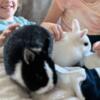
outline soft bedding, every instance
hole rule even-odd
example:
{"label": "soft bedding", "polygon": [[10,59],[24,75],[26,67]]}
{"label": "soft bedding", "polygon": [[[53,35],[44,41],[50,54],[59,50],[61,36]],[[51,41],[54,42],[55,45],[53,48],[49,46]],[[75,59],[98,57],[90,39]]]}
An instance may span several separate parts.
{"label": "soft bedding", "polygon": [[1,63],[0,66],[0,100],[31,100],[26,92],[25,92],[18,86],[12,82],[6,74],[5,72],[3,63]]}
{"label": "soft bedding", "polygon": [[[57,72],[60,73],[61,76],[59,76],[59,80],[58,82],[63,85],[62,86],[58,84],[58,88],[57,86],[55,89],[44,95],[39,95],[41,96],[34,95],[34,98],[32,99],[30,97],[26,91],[25,91],[17,85],[10,80],[8,76],[7,76],[5,72],[3,63],[1,63],[0,66],[0,100],[96,100],[100,100],[100,68],[96,68],[96,70],[88,70],[87,68],[83,68],[75,67],[77,68],[69,67],[71,68],[67,67],[66,66],[65,70],[57,68]],[[84,96],[85,94],[87,99],[84,99]],[[93,96],[94,94],[95,92],[95,96]],[[83,90],[83,94],[82,92]],[[91,96],[88,96],[89,95]],[[89,99],[90,98],[92,99]]]}

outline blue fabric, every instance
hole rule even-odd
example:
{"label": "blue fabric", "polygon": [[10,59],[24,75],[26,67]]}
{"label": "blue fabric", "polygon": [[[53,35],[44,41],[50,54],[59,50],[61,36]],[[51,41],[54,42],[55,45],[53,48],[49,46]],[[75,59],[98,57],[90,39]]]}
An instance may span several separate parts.
{"label": "blue fabric", "polygon": [[100,100],[100,78],[97,73],[95,69],[88,69],[84,67],[86,72],[87,77],[86,80],[83,81],[81,85],[82,92],[85,98],[85,100]]}
{"label": "blue fabric", "polygon": [[14,20],[13,21],[9,21],[1,20],[0,23],[0,34],[3,30],[7,29],[8,25],[16,23],[19,23],[22,27],[24,25],[28,25],[35,24],[35,22],[32,22],[28,20],[23,17],[19,16],[19,17],[14,16]]}
{"label": "blue fabric", "polygon": [[88,35],[88,36],[90,40],[92,45],[96,42],[99,41],[100,41],[100,35]]}

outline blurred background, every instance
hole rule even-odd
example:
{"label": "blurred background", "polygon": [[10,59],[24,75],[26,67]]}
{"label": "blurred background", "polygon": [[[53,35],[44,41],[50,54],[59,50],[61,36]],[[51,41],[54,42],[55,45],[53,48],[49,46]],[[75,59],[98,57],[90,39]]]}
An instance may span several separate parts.
{"label": "blurred background", "polygon": [[30,20],[31,21],[36,21],[38,24],[42,21],[46,14],[48,10],[48,9],[50,6],[52,0],[21,0],[19,1],[20,3],[19,8],[17,12],[16,13],[17,16],[22,16]]}

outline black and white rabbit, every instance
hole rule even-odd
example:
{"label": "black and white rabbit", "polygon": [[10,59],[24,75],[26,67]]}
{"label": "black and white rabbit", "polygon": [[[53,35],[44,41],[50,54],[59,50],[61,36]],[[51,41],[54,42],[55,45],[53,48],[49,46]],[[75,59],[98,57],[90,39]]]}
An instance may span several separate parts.
{"label": "black and white rabbit", "polygon": [[51,58],[52,47],[53,43],[52,41],[53,41],[52,37],[48,31],[42,27],[37,25],[25,25],[27,26],[20,27],[20,28],[15,30],[11,35],[6,42],[4,46],[4,61],[5,69],[7,73],[10,77],[13,80],[17,82],[22,86],[28,89],[29,91],[34,93],[35,92],[39,94],[45,93],[46,92],[53,88],[57,82],[57,77],[55,69],[54,63]]}

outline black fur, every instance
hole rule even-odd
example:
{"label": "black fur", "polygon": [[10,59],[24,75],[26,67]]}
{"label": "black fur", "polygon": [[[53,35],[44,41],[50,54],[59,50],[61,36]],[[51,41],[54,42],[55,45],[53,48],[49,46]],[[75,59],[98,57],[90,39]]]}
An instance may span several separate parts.
{"label": "black fur", "polygon": [[[46,85],[49,79],[47,75],[46,71],[44,67],[45,65],[45,61],[48,64],[51,69],[53,73],[53,81],[55,85],[57,82],[57,77],[55,69],[54,63],[51,58],[50,56],[52,51],[53,40],[52,37],[49,32],[45,29],[37,25],[28,25],[26,26],[20,27],[20,28],[13,32],[11,36],[9,37],[4,46],[4,59],[5,69],[8,75],[12,75],[14,73],[15,69],[17,63],[21,61],[22,63],[22,76],[25,83],[25,84],[29,90],[33,91],[37,90],[41,87],[47,86]],[[31,51],[35,54],[35,58],[33,59],[30,58],[29,60],[29,64],[27,64],[24,60],[24,56],[23,58],[25,48],[31,50],[33,48],[40,48],[43,50],[38,53],[33,51]]]}

